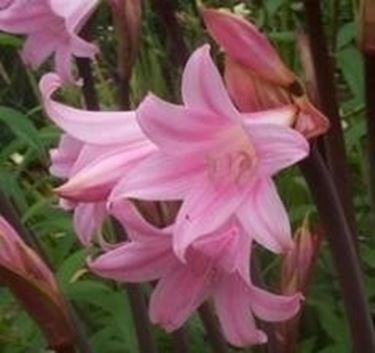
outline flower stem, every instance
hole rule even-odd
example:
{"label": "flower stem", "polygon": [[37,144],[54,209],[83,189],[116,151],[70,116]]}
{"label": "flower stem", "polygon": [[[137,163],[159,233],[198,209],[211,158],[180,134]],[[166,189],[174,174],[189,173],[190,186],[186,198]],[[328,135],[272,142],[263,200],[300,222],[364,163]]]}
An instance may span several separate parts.
{"label": "flower stem", "polygon": [[353,242],[357,243],[357,231],[354,207],[350,187],[350,182],[348,165],[347,161],[344,137],[339,112],[339,106],[336,94],[336,88],[332,58],[330,57],[323,25],[322,20],[323,16],[321,8],[321,2],[318,0],[304,0],[305,13],[312,58],[316,76],[316,81],[318,92],[319,107],[322,111],[330,120],[331,127],[324,138],[324,154],[326,158],[328,166],[339,193],[339,198],[342,204],[353,238]]}
{"label": "flower stem", "polygon": [[220,330],[218,322],[209,303],[207,302],[200,306],[199,311],[200,317],[204,326],[209,341],[212,347],[214,353],[228,353],[227,345],[224,339]]}
{"label": "flower stem", "polygon": [[375,114],[375,53],[369,53],[364,53],[365,73],[366,99],[366,106],[367,110],[366,117],[367,126],[368,146],[369,169],[370,179],[369,177],[370,185],[371,195],[373,207],[375,208],[375,118],[374,120]]}
{"label": "flower stem", "polygon": [[340,199],[332,177],[315,146],[313,146],[310,157],[300,163],[302,172],[308,184],[313,198],[316,204],[324,229],[336,266],[343,299],[354,346],[354,352],[358,353],[369,352],[375,352],[375,339],[374,330],[364,288],[363,280],[363,276],[350,231]]}

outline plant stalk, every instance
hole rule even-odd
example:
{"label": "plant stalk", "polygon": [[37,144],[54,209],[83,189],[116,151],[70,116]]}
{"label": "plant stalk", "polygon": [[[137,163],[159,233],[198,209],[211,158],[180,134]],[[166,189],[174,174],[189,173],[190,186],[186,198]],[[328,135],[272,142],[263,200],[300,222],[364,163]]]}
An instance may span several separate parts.
{"label": "plant stalk", "polygon": [[300,167],[309,187],[319,213],[320,218],[324,229],[326,238],[330,246],[333,258],[336,266],[344,304],[347,316],[355,353],[371,352],[375,352],[375,336],[369,308],[366,297],[363,280],[363,274],[360,267],[359,259],[352,241],[352,237],[339,195],[332,177],[315,146],[313,146],[310,157],[300,163]]}
{"label": "plant stalk", "polygon": [[369,177],[372,203],[372,204],[375,209],[375,52],[364,53],[365,73],[366,102],[366,117],[367,129],[368,143],[369,173]]}
{"label": "plant stalk", "polygon": [[227,345],[223,337],[219,327],[219,324],[216,317],[213,312],[213,311],[208,301],[200,306],[199,310],[199,314],[207,335],[208,340],[212,348],[214,353],[228,353]]}
{"label": "plant stalk", "polygon": [[305,13],[308,30],[309,41],[311,48],[311,53],[316,75],[316,81],[318,92],[319,109],[330,119],[331,127],[324,138],[325,156],[330,171],[339,193],[339,198],[342,204],[351,232],[353,242],[357,245],[357,231],[355,213],[350,185],[350,175],[347,160],[344,137],[339,110],[339,106],[336,94],[336,87],[334,73],[333,62],[330,56],[322,20],[323,16],[321,8],[321,1],[317,0],[304,0]]}

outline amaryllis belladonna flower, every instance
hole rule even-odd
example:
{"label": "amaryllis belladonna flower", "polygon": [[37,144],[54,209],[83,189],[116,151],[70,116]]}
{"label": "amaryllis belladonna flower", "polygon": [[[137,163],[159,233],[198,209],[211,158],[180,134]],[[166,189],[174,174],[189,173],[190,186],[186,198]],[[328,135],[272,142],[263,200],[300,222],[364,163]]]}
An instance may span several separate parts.
{"label": "amaryllis belladonna flower", "polygon": [[56,71],[62,77],[64,81],[73,81],[71,65],[73,57],[84,57],[93,58],[97,51],[97,47],[81,38],[79,33],[85,23],[92,14],[99,2],[99,0],[10,0],[5,2],[5,6],[0,7],[0,30],[8,32],[27,36],[22,52],[22,57],[25,63],[35,68],[39,67],[51,54],[54,58]]}
{"label": "amaryllis belladonna flower", "polygon": [[205,23],[209,32],[215,40],[223,49],[226,55],[225,76],[226,83],[231,97],[240,111],[245,112],[250,112],[278,107],[293,102],[299,108],[299,112],[294,123],[296,129],[309,138],[322,134],[328,129],[329,125],[328,119],[312,105],[304,92],[303,87],[296,75],[287,68],[270,42],[254,25],[242,18],[227,11],[212,9],[204,9],[202,13]]}
{"label": "amaryllis belladonna flower", "polygon": [[138,162],[152,151],[155,150],[155,146],[148,140],[138,126],[134,112],[94,112],[81,110],[67,106],[52,99],[52,94],[62,85],[62,80],[55,74],[47,74],[41,79],[40,88],[46,113],[66,133],[62,136],[58,148],[51,151],[51,173],[66,180],[66,183],[57,189],[58,194],[64,199],[64,204],[75,209],[75,228],[82,243],[87,244],[91,239],[94,232],[100,225],[106,213],[105,208],[106,198],[116,183],[121,178]]}
{"label": "amaryllis belladonna flower", "polygon": [[149,312],[151,321],[160,325],[168,331],[177,330],[207,298],[212,298],[225,336],[229,342],[236,346],[264,343],[267,338],[263,332],[257,329],[253,314],[264,321],[282,321],[290,318],[298,312],[301,297],[298,293],[288,296],[275,295],[253,285],[249,273],[249,260],[251,248],[251,240],[237,221],[233,218],[215,232],[198,241],[187,252],[185,265],[175,256],[172,246],[172,228],[157,229],[146,222],[130,203],[120,201],[113,206],[113,213],[125,227],[130,240],[99,257],[90,264],[91,269],[101,276],[125,282],[139,282],[159,280],[151,296]]}
{"label": "amaryllis belladonna flower", "polygon": [[194,52],[188,62],[183,75],[182,88],[183,106],[175,105],[164,101],[150,94],[141,104],[137,111],[139,123],[147,136],[160,148],[141,162],[115,187],[110,198],[112,202],[127,197],[148,200],[184,200],[177,216],[174,231],[174,250],[182,260],[189,245],[202,236],[211,232],[225,224],[234,215],[256,241],[272,251],[277,252],[286,251],[292,247],[288,217],[276,190],[272,178],[277,172],[303,159],[308,153],[309,145],[302,135],[287,126],[295,113],[293,106],[287,106],[273,110],[248,114],[246,120],[234,107],[226,91],[218,71],[210,58],[209,45],[205,45]]}

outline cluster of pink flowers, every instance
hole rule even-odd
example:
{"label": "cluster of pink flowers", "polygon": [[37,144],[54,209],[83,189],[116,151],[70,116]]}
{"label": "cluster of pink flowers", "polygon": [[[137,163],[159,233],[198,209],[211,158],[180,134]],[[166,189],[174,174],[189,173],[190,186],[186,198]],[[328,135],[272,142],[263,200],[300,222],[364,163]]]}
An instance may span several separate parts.
{"label": "cluster of pink flowers", "polygon": [[[203,45],[192,54],[183,72],[181,93],[183,105],[176,105],[149,94],[134,112],[91,112],[69,107],[53,99],[52,94],[66,82],[67,72],[72,72],[66,65],[72,55],[92,56],[94,48],[77,37],[77,31],[95,6],[96,1],[65,2],[72,6],[64,6],[62,0],[33,1],[30,11],[39,11],[45,15],[45,22],[37,20],[41,27],[57,27],[60,33],[41,31],[20,17],[33,14],[17,11],[20,0],[0,12],[0,29],[29,35],[23,53],[26,61],[36,65],[54,51],[58,72],[45,75],[41,80],[40,88],[46,113],[64,132],[58,147],[51,152],[51,173],[67,181],[56,190],[63,206],[74,210],[75,228],[82,243],[89,246],[106,216],[110,214],[119,219],[129,239],[90,262],[90,268],[101,276],[127,282],[144,282],[158,280],[150,300],[150,318],[168,331],[178,329],[205,300],[212,298],[224,335],[231,344],[238,346],[264,343],[268,337],[256,327],[254,316],[265,321],[281,321],[291,318],[298,312],[301,296],[298,292],[287,296],[274,294],[257,287],[251,280],[250,257],[254,242],[277,254],[287,253],[294,247],[288,217],[272,178],[280,171],[295,164],[308,155],[309,145],[307,139],[322,133],[328,128],[327,119],[309,102],[298,79],[283,63],[270,43],[253,25],[234,15],[216,10],[203,10],[203,16],[210,34],[223,49],[226,57],[224,81],[211,58],[209,45]],[[181,201],[181,206],[172,225],[159,229],[147,222],[132,203],[134,199],[150,201]],[[45,50],[39,51],[36,43],[44,32],[50,35]]]}

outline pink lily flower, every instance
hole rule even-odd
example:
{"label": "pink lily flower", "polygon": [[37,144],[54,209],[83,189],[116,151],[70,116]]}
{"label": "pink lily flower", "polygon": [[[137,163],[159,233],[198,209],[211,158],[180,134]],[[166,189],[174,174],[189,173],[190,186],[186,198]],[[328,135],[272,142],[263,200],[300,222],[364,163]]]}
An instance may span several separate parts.
{"label": "pink lily flower", "polygon": [[287,213],[278,195],[272,179],[277,172],[296,163],[308,154],[309,146],[304,137],[296,131],[288,127],[288,123],[296,113],[292,105],[269,111],[247,114],[247,119],[236,110],[229,97],[219,74],[210,57],[208,45],[204,45],[193,53],[187,64],[183,75],[182,92],[184,106],[173,105],[150,94],[141,104],[137,112],[139,122],[147,136],[160,148],[137,165],[113,190],[109,200],[113,202],[125,197],[149,200],[184,200],[177,216],[174,232],[174,248],[178,257],[183,261],[188,246],[202,236],[212,232],[227,222],[231,217],[235,216],[251,236],[262,245],[274,252],[285,252],[293,246]]}
{"label": "pink lily flower", "polygon": [[329,120],[313,106],[304,92],[304,88],[296,75],[287,68],[270,42],[253,24],[227,11],[212,9],[203,9],[202,15],[209,32],[214,39],[223,49],[226,55],[225,76],[226,83],[231,97],[240,111],[249,112],[277,107],[292,103],[296,104],[299,110],[294,123],[295,128],[309,139],[327,131],[329,127]]}
{"label": "pink lily flower", "polygon": [[47,74],[42,78],[40,86],[44,107],[48,115],[65,133],[61,138],[58,148],[51,151],[51,174],[68,181],[57,189],[58,194],[62,197],[62,203],[65,208],[74,209],[74,226],[80,240],[84,245],[88,245],[97,229],[99,229],[106,215],[106,199],[112,189],[119,179],[126,175],[131,168],[151,152],[155,150],[155,146],[148,140],[138,126],[134,112],[90,112],[69,107],[53,100],[52,95],[62,84],[62,80],[55,74]]}
{"label": "pink lily flower", "polygon": [[35,69],[41,65],[47,58],[53,55],[54,59],[56,72],[63,78],[64,82],[70,82],[74,81],[71,68],[73,57],[82,57],[93,58],[98,51],[96,46],[79,37],[79,32],[99,4],[99,0],[9,0],[0,9],[0,30],[12,33],[26,35],[27,39],[23,48],[21,55],[25,64],[30,65]]}
{"label": "pink lily flower", "polygon": [[152,322],[160,325],[169,332],[178,329],[206,299],[212,298],[225,336],[230,343],[239,347],[266,342],[267,336],[256,327],[254,315],[263,320],[275,322],[289,319],[298,312],[301,298],[300,294],[285,296],[276,295],[254,286],[250,281],[249,268],[249,259],[251,248],[251,239],[243,233],[243,229],[233,218],[218,231],[197,242],[187,251],[187,263],[181,263],[174,253],[172,243],[172,227],[161,229],[156,228],[146,222],[130,203],[121,201],[115,204],[112,209],[113,213],[125,227],[130,240],[100,256],[89,264],[91,270],[100,276],[126,282],[143,282],[159,280],[152,294],[150,301],[149,314]]}

